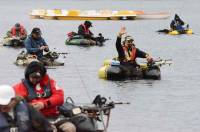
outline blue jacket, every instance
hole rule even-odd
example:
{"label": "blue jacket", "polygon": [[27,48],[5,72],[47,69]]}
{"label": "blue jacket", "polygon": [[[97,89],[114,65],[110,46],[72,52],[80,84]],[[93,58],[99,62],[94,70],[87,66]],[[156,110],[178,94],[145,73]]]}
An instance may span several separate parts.
{"label": "blue jacket", "polygon": [[38,58],[41,58],[43,55],[43,51],[39,49],[41,46],[46,46],[47,45],[45,41],[42,37],[38,40],[33,39],[31,35],[30,35],[26,38],[25,43],[25,47],[27,51],[29,54],[33,54],[37,55]]}

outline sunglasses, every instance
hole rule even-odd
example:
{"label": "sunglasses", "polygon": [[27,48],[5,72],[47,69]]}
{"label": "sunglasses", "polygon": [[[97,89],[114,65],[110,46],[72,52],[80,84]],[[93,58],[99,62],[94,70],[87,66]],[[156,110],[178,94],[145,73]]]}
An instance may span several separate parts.
{"label": "sunglasses", "polygon": [[29,76],[32,78],[36,79],[40,79],[42,77],[40,76]]}

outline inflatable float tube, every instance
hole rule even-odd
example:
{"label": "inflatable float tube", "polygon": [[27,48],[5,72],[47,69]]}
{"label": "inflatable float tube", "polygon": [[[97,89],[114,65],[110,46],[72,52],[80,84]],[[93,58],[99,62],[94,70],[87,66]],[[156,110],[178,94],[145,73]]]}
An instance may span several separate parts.
{"label": "inflatable float tube", "polygon": [[164,30],[159,30],[156,32],[163,33],[171,35],[176,35],[187,34],[190,35],[188,34],[193,34],[193,30],[191,29],[184,30],[180,32],[181,31],[173,30],[172,31],[168,29],[162,29]]}
{"label": "inflatable float tube", "polygon": [[161,74],[159,66],[155,65],[149,66],[147,64],[143,64],[139,65],[139,68],[135,68],[131,65],[121,65],[119,61],[113,60],[105,60],[104,62],[104,66],[102,66],[99,70],[98,74],[100,79],[115,80],[122,80],[127,78],[134,79],[153,79],[157,80],[161,79]]}
{"label": "inflatable float tube", "polygon": [[25,47],[24,42],[24,41],[19,39],[13,38],[7,37],[9,38],[4,38],[1,43],[4,47],[5,46],[17,48],[21,48]]}
{"label": "inflatable float tube", "polygon": [[108,39],[103,37],[101,33],[100,32],[98,36],[94,38],[96,40],[88,39],[87,39],[80,35],[75,35],[69,38],[69,36],[65,43],[67,45],[72,45],[87,46],[96,46],[94,45],[99,46],[103,46],[104,43],[108,40],[110,39]]}
{"label": "inflatable float tube", "polygon": [[[42,63],[46,66],[64,66],[64,62],[63,62],[59,60],[59,56],[60,55],[56,54],[56,52],[50,52],[46,54],[44,55],[46,59],[45,62],[41,61],[40,62],[37,58],[37,56],[25,53],[23,50],[17,57],[16,61],[15,62],[16,65],[19,66],[26,66],[32,62],[33,61],[37,61]],[[51,53],[53,54],[55,58],[53,58],[49,57],[49,54]]]}

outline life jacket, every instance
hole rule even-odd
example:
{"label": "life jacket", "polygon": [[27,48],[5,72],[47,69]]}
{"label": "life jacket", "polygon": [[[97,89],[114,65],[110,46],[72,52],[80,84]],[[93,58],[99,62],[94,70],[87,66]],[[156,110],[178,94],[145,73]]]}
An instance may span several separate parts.
{"label": "life jacket", "polygon": [[67,33],[68,38],[70,39],[78,33],[72,31],[72,32]]}
{"label": "life jacket", "polygon": [[13,119],[14,123],[14,127],[13,124],[9,124],[8,118],[6,118],[5,113],[0,113],[0,131],[7,132],[17,131],[18,132],[27,132],[31,130],[32,130],[31,124],[30,124],[31,122],[29,114],[29,111],[26,103],[22,101],[20,102],[16,105],[16,106],[14,110],[14,113],[15,119]]}
{"label": "life jacket", "polygon": [[125,56],[127,61],[135,61],[136,57],[136,48],[131,48],[131,51],[129,50],[127,46],[123,46],[124,52],[125,52]]}
{"label": "life jacket", "polygon": [[84,29],[84,33],[86,34],[90,34],[90,32],[88,28],[85,28],[87,27],[83,24],[80,25],[82,25]]}
{"label": "life jacket", "polygon": [[23,79],[22,81],[24,85],[28,92],[28,94],[27,98],[26,98],[28,102],[38,98],[49,98],[52,94],[51,90],[50,79],[48,79],[47,84],[37,84],[35,88],[27,81],[29,80]]}
{"label": "life jacket", "polygon": [[[20,26],[20,30],[19,30],[21,35],[25,35],[25,30],[23,26]],[[16,27],[13,27],[11,30],[11,32],[12,36],[16,36]]]}

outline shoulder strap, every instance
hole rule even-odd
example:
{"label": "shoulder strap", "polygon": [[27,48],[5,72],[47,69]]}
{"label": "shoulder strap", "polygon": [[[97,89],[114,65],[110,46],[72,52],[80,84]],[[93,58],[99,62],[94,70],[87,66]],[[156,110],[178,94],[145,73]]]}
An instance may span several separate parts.
{"label": "shoulder strap", "polygon": [[51,88],[50,79],[48,79],[48,84],[47,85],[42,88],[44,88],[45,96],[46,98],[51,96],[52,94]]}
{"label": "shoulder strap", "polygon": [[35,93],[34,88],[30,85],[26,79],[23,79],[22,81],[24,85],[28,92],[28,95],[26,99],[29,101],[33,100],[33,99],[37,98],[37,94]]}

